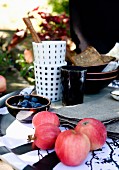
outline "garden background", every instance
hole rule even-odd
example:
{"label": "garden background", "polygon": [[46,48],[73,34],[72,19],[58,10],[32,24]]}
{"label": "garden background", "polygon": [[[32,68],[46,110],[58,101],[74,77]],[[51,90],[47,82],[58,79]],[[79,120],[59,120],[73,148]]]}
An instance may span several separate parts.
{"label": "garden background", "polygon": [[33,40],[29,32],[26,28],[26,26],[22,19],[25,17],[29,17],[37,33],[42,40],[66,40],[67,42],[68,51],[72,53],[72,43],[70,39],[69,22],[69,17],[68,0],[19,0],[1,0],[0,3],[0,74],[6,77],[7,81],[7,92],[13,91],[15,89],[23,88],[29,85],[34,85],[35,82],[34,77],[33,55],[32,48],[32,42]]}

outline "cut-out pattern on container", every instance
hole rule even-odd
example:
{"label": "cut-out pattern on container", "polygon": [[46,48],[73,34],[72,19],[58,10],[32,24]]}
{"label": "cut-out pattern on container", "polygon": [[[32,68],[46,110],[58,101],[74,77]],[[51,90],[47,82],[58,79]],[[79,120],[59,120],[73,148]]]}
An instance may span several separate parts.
{"label": "cut-out pattern on container", "polygon": [[66,47],[66,41],[42,41],[41,43],[37,43],[33,42],[32,45],[33,45],[34,61],[35,80],[36,87],[36,91],[38,95],[44,96],[48,98],[52,101],[57,101],[61,99],[62,92],[61,81],[61,69],[60,71],[61,66],[67,65],[66,61],[65,63]]}
{"label": "cut-out pattern on container", "polygon": [[40,43],[36,43],[34,42],[32,43],[33,47],[34,57],[34,61],[38,64],[43,65],[47,64],[45,65],[57,65],[64,64],[65,62],[66,46],[66,41],[44,41]]}
{"label": "cut-out pattern on container", "polygon": [[[52,101],[56,101],[61,100],[62,95],[61,78],[61,66],[63,65],[41,65],[37,64],[34,62],[35,79],[36,89],[37,94],[41,96],[44,96],[48,98]],[[66,63],[66,61],[64,65],[68,64]]]}

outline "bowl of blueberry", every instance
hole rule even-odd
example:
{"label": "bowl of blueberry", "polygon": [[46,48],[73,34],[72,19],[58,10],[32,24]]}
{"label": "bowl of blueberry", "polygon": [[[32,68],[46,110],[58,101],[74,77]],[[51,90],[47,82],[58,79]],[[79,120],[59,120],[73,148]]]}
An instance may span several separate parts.
{"label": "bowl of blueberry", "polygon": [[41,96],[31,94],[29,95],[18,95],[12,96],[7,99],[5,103],[10,114],[16,118],[18,120],[23,123],[31,123],[32,121],[33,116],[38,112],[42,111],[49,110],[51,102],[48,98]]}

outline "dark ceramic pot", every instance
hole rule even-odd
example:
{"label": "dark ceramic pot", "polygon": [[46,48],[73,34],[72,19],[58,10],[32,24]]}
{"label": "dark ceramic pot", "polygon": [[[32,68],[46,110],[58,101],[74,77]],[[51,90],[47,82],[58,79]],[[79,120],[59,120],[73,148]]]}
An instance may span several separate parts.
{"label": "dark ceramic pot", "polygon": [[114,70],[109,72],[96,72],[90,73],[88,72],[86,76],[86,79],[103,79],[113,77],[118,75],[119,73],[119,69]]}
{"label": "dark ceramic pot", "polygon": [[107,87],[115,78],[116,80],[117,75],[115,76],[106,78],[98,79],[86,79],[85,86],[85,94],[93,94],[98,93],[103,89]]}

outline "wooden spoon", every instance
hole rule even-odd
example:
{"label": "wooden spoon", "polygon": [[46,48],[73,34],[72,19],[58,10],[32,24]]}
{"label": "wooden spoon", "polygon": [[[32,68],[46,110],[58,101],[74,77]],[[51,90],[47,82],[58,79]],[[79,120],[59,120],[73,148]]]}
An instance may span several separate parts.
{"label": "wooden spoon", "polygon": [[23,18],[23,20],[30,32],[34,41],[34,42],[38,43],[42,42],[41,41],[34,28],[33,27],[33,26],[29,18]]}

